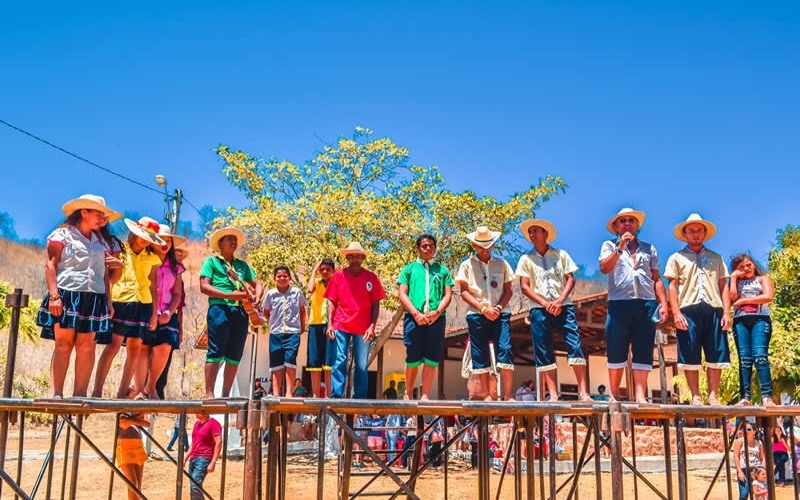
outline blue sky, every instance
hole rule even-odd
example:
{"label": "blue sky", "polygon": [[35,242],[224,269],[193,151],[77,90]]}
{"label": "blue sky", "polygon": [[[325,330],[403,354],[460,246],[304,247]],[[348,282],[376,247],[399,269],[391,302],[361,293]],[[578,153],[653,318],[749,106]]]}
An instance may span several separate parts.
{"label": "blue sky", "polygon": [[[362,124],[410,149],[414,164],[438,164],[449,188],[505,198],[548,174],[562,176],[571,187],[547,204],[538,215],[554,222],[560,231],[556,245],[569,250],[577,262],[594,270],[607,219],[625,205],[648,212],[641,237],[656,244],[664,257],[681,246],[672,236],[672,227],[695,211],[718,224],[719,234],[708,244],[726,257],[746,249],[764,261],[778,228],[798,221],[800,95],[800,10],[791,2],[469,2],[335,2],[194,2],[182,3],[16,2],[6,6],[0,25],[0,117],[98,163],[150,185],[156,172],[165,175],[195,205],[242,205],[244,198],[226,183],[212,149],[222,143],[254,154],[303,161],[322,146]],[[11,213],[21,238],[43,238],[59,220],[61,203],[85,192],[103,194],[113,208],[161,217],[163,197],[113,177],[0,125],[0,164],[5,175],[0,210]],[[197,215],[186,205],[184,214],[191,219]]]}

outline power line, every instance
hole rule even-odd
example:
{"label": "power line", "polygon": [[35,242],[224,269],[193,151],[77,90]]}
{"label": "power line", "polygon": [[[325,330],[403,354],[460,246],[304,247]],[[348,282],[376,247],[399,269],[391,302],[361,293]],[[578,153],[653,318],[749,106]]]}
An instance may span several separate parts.
{"label": "power line", "polygon": [[[151,191],[163,195],[164,193],[159,190],[102,166],[66,149],[52,143],[36,135],[10,123],[0,119],[0,123],[55,149],[86,163],[99,169]],[[185,198],[182,199],[187,203],[199,213],[199,210],[190,202]]]}
{"label": "power line", "polygon": [[182,201],[186,203],[190,206],[199,214],[200,214],[200,210],[193,204],[184,196],[182,199]]}

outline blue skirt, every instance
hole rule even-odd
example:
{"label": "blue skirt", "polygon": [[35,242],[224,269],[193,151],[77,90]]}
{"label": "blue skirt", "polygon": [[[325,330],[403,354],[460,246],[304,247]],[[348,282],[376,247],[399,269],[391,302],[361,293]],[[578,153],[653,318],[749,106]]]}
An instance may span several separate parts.
{"label": "blue skirt", "polygon": [[78,333],[103,333],[109,331],[110,325],[110,320],[106,293],[80,292],[59,289],[59,294],[62,300],[63,310],[60,317],[53,316],[49,310],[50,297],[48,292],[44,297],[37,315],[37,325],[42,326],[41,338],[55,340],[54,326],[59,324],[62,328],[74,330]]}
{"label": "blue skirt", "polygon": [[173,314],[167,324],[158,324],[156,330],[147,330],[144,334],[142,341],[142,344],[150,346],[158,346],[164,344],[169,344],[173,349],[177,349],[180,347],[178,342],[179,336],[179,327],[178,316],[177,314]]}

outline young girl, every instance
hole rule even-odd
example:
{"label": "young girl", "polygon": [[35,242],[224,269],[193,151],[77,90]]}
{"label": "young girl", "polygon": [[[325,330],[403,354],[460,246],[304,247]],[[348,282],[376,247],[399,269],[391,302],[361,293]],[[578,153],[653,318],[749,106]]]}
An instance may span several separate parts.
{"label": "young girl", "polygon": [[270,337],[270,369],[272,376],[273,395],[282,396],[287,392],[295,379],[297,354],[300,343],[300,334],[305,331],[306,321],[306,300],[301,290],[291,286],[291,278],[289,268],[282,265],[275,268],[273,275],[276,284],[276,288],[271,289],[265,294],[262,305],[265,317],[269,323]]}
{"label": "young girl", "polygon": [[126,358],[116,398],[122,399],[126,398],[132,377],[136,396],[143,396],[147,364],[146,352],[142,348],[142,339],[149,326],[152,309],[152,297],[150,287],[150,275],[153,268],[161,265],[160,258],[150,249],[151,245],[163,246],[165,243],[157,234],[159,226],[155,220],[143,216],[138,222],[124,219],[130,233],[120,256],[123,265],[120,277],[112,291],[112,302],[114,313],[110,331],[97,335],[96,343],[106,345],[98,363],[93,393],[93,397],[102,397],[103,386],[112,362],[124,341],[126,345]]}
{"label": "young girl", "polygon": [[772,429],[772,440],[773,444],[772,448],[775,467],[776,483],[777,486],[784,486],[786,479],[786,468],[785,466],[789,459],[789,455],[788,451],[790,446],[787,437],[784,433],[782,427],[777,426]]}
{"label": "young girl", "polygon": [[751,382],[754,364],[756,369],[763,405],[774,406],[768,351],[771,335],[771,323],[769,305],[773,298],[773,284],[768,275],[764,275],[748,254],[739,254],[732,259],[731,266],[732,271],[730,279],[730,298],[734,311],[733,325],[735,334],[735,342],[739,356],[740,400],[738,405],[749,406],[751,401]]}
{"label": "young girl", "polygon": [[152,268],[149,279],[153,305],[151,316],[149,320],[149,330],[145,333],[142,343],[146,358],[149,363],[144,393],[151,399],[160,399],[156,389],[156,383],[165,367],[172,349],[179,349],[179,324],[177,312],[183,296],[183,282],[181,276],[185,269],[178,261],[174,247],[183,243],[185,238],[173,235],[167,225],[161,225],[158,235],[165,241],[165,245],[152,248],[162,261],[161,266]]}
{"label": "young girl", "polygon": [[[116,451],[117,462],[124,475],[141,491],[143,475],[143,466],[147,459],[147,455],[144,448],[140,428],[148,428],[150,423],[144,414],[126,414],[120,414],[119,423],[119,432]],[[137,500],[139,496],[132,488],[128,487],[128,500]]]}
{"label": "young girl", "polygon": [[756,467],[753,472],[753,483],[752,487],[753,493],[754,500],[767,500],[768,496],[767,473],[766,468],[762,467]]}
{"label": "young girl", "polygon": [[71,352],[76,351],[73,397],[86,397],[89,382],[95,359],[94,335],[107,331],[109,327],[109,299],[106,293],[108,285],[106,269],[106,254],[108,248],[96,232],[110,221],[118,219],[121,215],[107,207],[103,197],[87,194],[67,202],[62,208],[67,220],[48,236],[45,275],[48,291],[43,300],[37,318],[37,324],[43,327],[42,338],[55,339],[55,348],[51,362],[50,381],[53,397],[61,398]]}

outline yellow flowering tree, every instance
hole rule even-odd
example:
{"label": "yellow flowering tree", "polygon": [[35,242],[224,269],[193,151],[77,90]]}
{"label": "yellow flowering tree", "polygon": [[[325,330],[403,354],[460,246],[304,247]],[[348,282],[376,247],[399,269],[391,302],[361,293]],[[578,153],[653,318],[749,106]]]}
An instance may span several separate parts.
{"label": "yellow flowering tree", "polygon": [[[334,145],[326,146],[311,159],[301,164],[275,158],[263,159],[222,145],[216,151],[224,163],[223,170],[229,181],[246,195],[252,204],[242,209],[230,209],[216,225],[229,224],[242,228],[248,235],[248,260],[262,279],[270,276],[275,265],[285,264],[295,271],[297,280],[305,277],[315,262],[326,256],[340,262],[338,250],[351,241],[359,241],[372,252],[365,265],[379,275],[387,289],[387,307],[397,308],[394,282],[404,264],[415,258],[414,241],[419,234],[430,231],[439,241],[438,259],[452,269],[471,251],[464,236],[481,223],[510,234],[522,220],[533,217],[536,210],[553,195],[563,192],[567,186],[559,177],[545,176],[523,192],[512,194],[506,202],[489,197],[481,197],[470,191],[458,193],[445,189],[444,180],[435,166],[412,165],[409,151],[387,138],[375,138],[370,130],[358,126],[350,138],[340,138]],[[500,252],[521,252],[518,238],[506,237],[497,245]]]}

